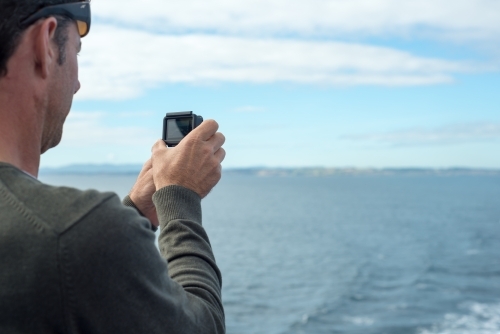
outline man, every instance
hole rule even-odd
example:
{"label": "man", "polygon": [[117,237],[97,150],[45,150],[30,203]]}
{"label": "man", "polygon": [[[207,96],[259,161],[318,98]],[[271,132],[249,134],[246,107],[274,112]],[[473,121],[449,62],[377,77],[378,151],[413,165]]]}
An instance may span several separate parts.
{"label": "man", "polygon": [[[90,3],[73,0],[1,0],[0,5],[0,333],[221,333],[225,332],[223,307],[221,301],[221,277],[213,256],[208,238],[201,224],[201,201],[220,179],[221,163],[225,156],[223,135],[217,132],[218,126],[214,120],[206,121],[193,131],[176,148],[169,148],[160,140],[153,146],[151,159],[145,164],[130,194],[122,204],[115,194],[47,186],[36,180],[41,154],[58,144],[61,138],[63,124],[71,106],[73,95],[79,90],[77,54],[81,47],[81,40],[90,30]],[[159,225],[161,229],[159,240],[161,256],[154,244],[155,236],[153,231]]]}

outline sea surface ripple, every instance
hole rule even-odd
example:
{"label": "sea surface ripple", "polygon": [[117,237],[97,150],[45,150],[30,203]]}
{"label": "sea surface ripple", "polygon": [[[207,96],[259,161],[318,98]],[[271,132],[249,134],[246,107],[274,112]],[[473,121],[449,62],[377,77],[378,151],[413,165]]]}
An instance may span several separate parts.
{"label": "sea surface ripple", "polygon": [[[375,175],[318,177],[264,177],[231,175],[224,178],[203,202],[204,222],[223,275],[223,295],[228,334],[350,333],[379,334],[500,334],[500,176]],[[123,198],[136,178],[129,176],[45,176],[44,182],[115,191]]]}

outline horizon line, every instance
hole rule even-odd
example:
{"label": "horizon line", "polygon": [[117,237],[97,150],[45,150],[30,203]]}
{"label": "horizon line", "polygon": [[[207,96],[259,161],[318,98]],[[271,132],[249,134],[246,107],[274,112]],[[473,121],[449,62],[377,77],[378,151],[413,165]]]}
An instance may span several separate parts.
{"label": "horizon line", "polygon": [[[410,165],[404,166],[383,166],[385,167],[344,165],[345,166],[323,166],[319,165],[305,166],[275,166],[256,165],[252,166],[242,166],[222,167],[227,170],[254,169],[331,169],[345,170],[349,169],[362,170],[376,170],[399,169],[439,170],[454,170],[458,169],[471,170],[500,170],[500,167],[486,167],[451,165],[453,166],[414,166]],[[82,168],[86,167],[93,168],[142,168],[143,164],[141,163],[74,163],[76,164],[71,164],[59,166],[41,166],[39,170],[54,170],[63,169]]]}

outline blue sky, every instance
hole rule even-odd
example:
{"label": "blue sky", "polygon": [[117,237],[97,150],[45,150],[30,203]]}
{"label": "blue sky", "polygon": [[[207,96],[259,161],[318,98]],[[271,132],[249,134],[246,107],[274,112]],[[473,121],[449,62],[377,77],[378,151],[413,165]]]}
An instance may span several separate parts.
{"label": "blue sky", "polygon": [[161,136],[162,119],[166,112],[192,110],[206,118],[216,119],[227,139],[225,167],[292,167],[313,166],[346,167],[471,167],[500,168],[500,3],[496,0],[286,0],[185,0],[181,1],[147,0],[138,1],[94,0],[92,4],[93,20],[91,32],[83,41],[83,49],[79,57],[82,88],[75,97],[73,107],[65,125],[62,143],[42,156],[42,167],[61,166],[78,163],[141,163],[148,158],[152,144]]}

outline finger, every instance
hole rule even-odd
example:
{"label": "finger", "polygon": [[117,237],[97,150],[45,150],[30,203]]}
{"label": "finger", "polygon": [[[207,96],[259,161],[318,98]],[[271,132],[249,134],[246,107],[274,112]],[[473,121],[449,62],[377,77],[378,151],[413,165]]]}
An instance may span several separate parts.
{"label": "finger", "polygon": [[152,169],[148,169],[145,174],[145,175],[147,178],[152,180],[153,178],[153,169],[151,168]]}
{"label": "finger", "polygon": [[146,173],[150,170],[151,170],[152,166],[152,160],[151,158],[147,160],[144,164],[141,170],[140,175],[142,175]]}
{"label": "finger", "polygon": [[215,152],[219,150],[223,145],[225,142],[225,137],[222,133],[218,132],[212,136],[208,141],[209,144],[213,146],[213,151]]}
{"label": "finger", "polygon": [[151,158],[149,159],[145,162],[143,166],[143,170],[147,170],[152,168],[152,160]]}
{"label": "finger", "polygon": [[163,150],[166,150],[167,148],[167,147],[164,141],[160,139],[156,141],[151,150],[154,155],[157,151]]}
{"label": "finger", "polygon": [[195,136],[202,140],[202,141],[206,141],[212,137],[217,131],[219,127],[218,123],[214,120],[210,119],[211,120],[207,120],[203,121],[201,125],[200,125],[189,133],[186,137],[191,136]]}
{"label": "finger", "polygon": [[220,163],[224,160],[226,155],[226,151],[222,148],[219,149],[219,150],[215,152],[214,156],[218,159]]}

